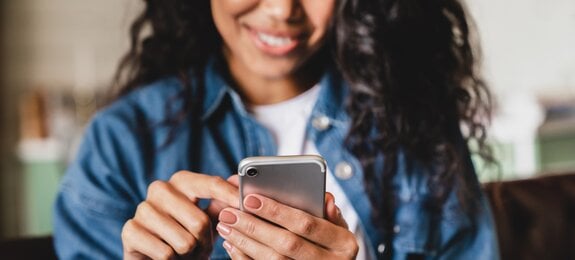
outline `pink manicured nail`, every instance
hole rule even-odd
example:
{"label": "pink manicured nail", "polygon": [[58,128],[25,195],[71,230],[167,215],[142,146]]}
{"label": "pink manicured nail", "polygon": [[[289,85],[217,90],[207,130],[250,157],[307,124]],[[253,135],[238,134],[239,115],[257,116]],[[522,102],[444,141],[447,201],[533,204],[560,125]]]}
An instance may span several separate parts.
{"label": "pink manicured nail", "polygon": [[245,199],[244,204],[245,206],[252,209],[258,209],[261,207],[262,203],[257,197],[253,196],[249,196]]}
{"label": "pink manicured nail", "polygon": [[237,219],[236,215],[233,213],[227,210],[224,210],[220,212],[219,216],[219,220],[224,223],[232,225],[236,223]]}
{"label": "pink manicured nail", "polygon": [[218,223],[216,227],[217,231],[223,236],[229,235],[231,233],[231,229],[223,224],[219,223]]}

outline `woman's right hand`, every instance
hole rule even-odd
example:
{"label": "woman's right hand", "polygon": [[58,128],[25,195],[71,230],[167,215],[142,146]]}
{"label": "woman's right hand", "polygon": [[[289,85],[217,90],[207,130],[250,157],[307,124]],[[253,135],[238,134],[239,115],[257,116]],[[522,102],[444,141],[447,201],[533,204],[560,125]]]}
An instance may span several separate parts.
{"label": "woman's right hand", "polygon": [[[184,171],[180,171],[173,175],[169,181],[155,181],[149,185],[146,200],[140,203],[136,209],[135,216],[124,224],[121,234],[125,259],[167,259],[179,256],[190,256],[194,258],[207,259],[212,251],[214,241],[212,220],[216,220],[220,211],[226,207],[239,208],[239,197],[238,188],[230,182],[218,177]],[[207,210],[203,210],[197,206],[199,199],[211,199],[211,203]]]}

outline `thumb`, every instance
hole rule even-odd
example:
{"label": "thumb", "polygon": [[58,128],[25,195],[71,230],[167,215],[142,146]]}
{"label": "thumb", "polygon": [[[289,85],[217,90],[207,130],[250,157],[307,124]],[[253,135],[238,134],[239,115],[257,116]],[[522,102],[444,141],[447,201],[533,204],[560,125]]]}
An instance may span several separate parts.
{"label": "thumb", "polygon": [[[225,208],[230,206],[223,202],[216,200],[212,200],[207,210],[209,216],[215,219],[217,219],[220,212]],[[239,179],[237,174],[234,174],[227,179],[228,182],[237,187],[239,186]]]}
{"label": "thumb", "polygon": [[238,174],[234,174],[227,178],[227,181],[237,187],[239,187],[239,176]]}
{"label": "thumb", "polygon": [[341,227],[348,229],[348,227],[347,223],[343,217],[340,210],[335,203],[335,198],[332,193],[326,192],[325,199],[326,203],[325,210],[326,219],[331,222]]}

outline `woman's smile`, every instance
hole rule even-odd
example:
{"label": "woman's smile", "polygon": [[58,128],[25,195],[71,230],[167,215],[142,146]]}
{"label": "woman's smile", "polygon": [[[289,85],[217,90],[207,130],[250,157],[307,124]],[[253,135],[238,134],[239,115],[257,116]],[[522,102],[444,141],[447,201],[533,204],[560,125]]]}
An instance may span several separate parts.
{"label": "woman's smile", "polygon": [[256,47],[264,53],[273,56],[282,56],[289,55],[292,53],[306,40],[305,33],[301,32],[295,32],[297,33],[290,32],[269,30],[263,29],[255,29],[248,26],[249,34]]}

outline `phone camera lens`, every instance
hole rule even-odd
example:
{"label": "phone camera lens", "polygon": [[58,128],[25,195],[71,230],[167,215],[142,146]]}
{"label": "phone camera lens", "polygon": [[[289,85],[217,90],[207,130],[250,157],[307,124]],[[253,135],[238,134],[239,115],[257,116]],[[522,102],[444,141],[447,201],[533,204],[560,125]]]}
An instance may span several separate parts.
{"label": "phone camera lens", "polygon": [[258,173],[257,169],[253,168],[249,168],[246,173],[247,175],[247,176],[251,177],[255,177]]}

